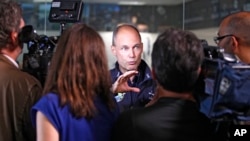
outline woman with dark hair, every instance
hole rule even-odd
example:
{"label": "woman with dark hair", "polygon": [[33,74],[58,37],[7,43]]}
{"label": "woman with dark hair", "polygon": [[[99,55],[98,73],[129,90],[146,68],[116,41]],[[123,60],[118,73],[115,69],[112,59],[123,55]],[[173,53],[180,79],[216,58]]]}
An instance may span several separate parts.
{"label": "woman with dark hair", "polygon": [[110,91],[111,83],[111,77],[108,68],[107,60],[104,43],[100,35],[95,30],[84,24],[78,23],[73,25],[64,31],[58,42],[55,54],[53,56],[49,69],[44,88],[44,95],[37,104],[32,107],[32,119],[37,131],[37,140],[40,141],[77,141],[106,141],[110,140],[110,136],[113,125],[119,112],[116,104]]}

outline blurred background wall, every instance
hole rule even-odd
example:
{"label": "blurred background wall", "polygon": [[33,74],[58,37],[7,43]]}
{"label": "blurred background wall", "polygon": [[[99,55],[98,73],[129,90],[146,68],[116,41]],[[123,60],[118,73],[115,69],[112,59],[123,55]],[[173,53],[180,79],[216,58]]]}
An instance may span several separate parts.
{"label": "blurred background wall", "polygon": [[[111,52],[112,31],[118,24],[125,23],[130,23],[135,25],[140,30],[144,47],[143,59],[145,59],[148,64],[151,65],[150,57],[153,43],[159,33],[168,27],[175,27],[194,32],[199,38],[207,40],[208,44],[214,46],[213,37],[217,35],[217,30],[221,19],[231,13],[239,11],[250,11],[250,0],[83,0],[84,5],[80,22],[83,22],[91,26],[99,32],[105,42],[109,63],[109,67],[113,67],[115,59]],[[17,0],[23,7],[23,13],[26,24],[32,25],[39,35],[54,36],[60,36],[61,24],[59,23],[51,23],[48,19],[52,0]],[[21,55],[18,60],[22,64],[23,55]],[[22,53],[27,53],[28,51],[27,46]],[[66,23],[66,27],[70,25],[72,23]]]}

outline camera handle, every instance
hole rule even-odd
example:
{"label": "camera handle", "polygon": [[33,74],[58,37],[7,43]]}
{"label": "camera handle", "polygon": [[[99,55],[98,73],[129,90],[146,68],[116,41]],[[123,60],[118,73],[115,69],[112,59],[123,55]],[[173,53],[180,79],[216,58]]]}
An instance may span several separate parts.
{"label": "camera handle", "polygon": [[61,36],[62,34],[65,29],[65,23],[60,23],[60,32]]}

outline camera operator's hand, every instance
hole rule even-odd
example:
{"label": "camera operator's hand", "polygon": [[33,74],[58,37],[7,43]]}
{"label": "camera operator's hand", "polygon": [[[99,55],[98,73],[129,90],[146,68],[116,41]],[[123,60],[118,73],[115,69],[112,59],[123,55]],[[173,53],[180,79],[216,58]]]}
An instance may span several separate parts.
{"label": "camera operator's hand", "polygon": [[128,82],[128,80],[133,78],[133,75],[134,77],[137,73],[138,75],[138,71],[128,71],[126,72],[118,77],[118,78],[112,86],[111,91],[111,92],[115,94],[117,93],[128,92],[126,91],[140,92],[140,89],[135,87],[130,87],[127,82]]}

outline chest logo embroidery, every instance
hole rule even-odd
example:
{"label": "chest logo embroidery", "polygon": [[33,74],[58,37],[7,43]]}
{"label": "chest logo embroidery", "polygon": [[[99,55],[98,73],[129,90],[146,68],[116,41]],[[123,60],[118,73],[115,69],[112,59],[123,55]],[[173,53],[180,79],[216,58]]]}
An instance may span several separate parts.
{"label": "chest logo embroidery", "polygon": [[119,102],[123,100],[126,93],[118,93],[115,97],[116,101]]}

